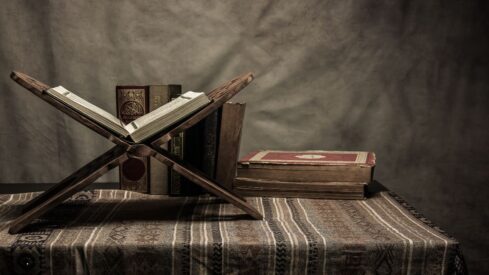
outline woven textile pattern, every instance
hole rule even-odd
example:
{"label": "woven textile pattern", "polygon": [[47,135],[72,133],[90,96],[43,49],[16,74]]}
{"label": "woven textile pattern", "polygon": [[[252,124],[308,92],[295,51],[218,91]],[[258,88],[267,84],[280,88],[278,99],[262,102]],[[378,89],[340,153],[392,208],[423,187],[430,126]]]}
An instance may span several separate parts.
{"label": "woven textile pattern", "polygon": [[465,272],[465,265],[459,249],[458,242],[441,231],[392,193],[386,192],[377,193],[367,200],[324,200],[277,198],[251,198],[247,199],[266,217],[263,221],[248,220],[239,209],[212,197],[174,198],[146,195],[119,190],[97,190],[81,192],[34,223],[23,234],[9,235],[7,231],[8,222],[17,216],[22,205],[38,193],[29,193],[0,196],[0,270],[10,274],[198,274],[206,273],[219,274],[239,273],[244,274],[461,274]]}

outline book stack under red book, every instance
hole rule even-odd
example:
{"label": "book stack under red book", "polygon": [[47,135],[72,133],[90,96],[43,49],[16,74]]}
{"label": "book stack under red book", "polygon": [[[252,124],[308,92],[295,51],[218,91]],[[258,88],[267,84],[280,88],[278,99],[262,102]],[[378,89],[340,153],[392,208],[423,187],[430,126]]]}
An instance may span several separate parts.
{"label": "book stack under red book", "polygon": [[240,194],[247,196],[301,197],[312,198],[358,199],[365,198],[367,184],[372,181],[375,164],[375,154],[371,152],[325,151],[279,151],[266,150],[251,153],[238,161],[237,177],[234,182],[233,189]]}

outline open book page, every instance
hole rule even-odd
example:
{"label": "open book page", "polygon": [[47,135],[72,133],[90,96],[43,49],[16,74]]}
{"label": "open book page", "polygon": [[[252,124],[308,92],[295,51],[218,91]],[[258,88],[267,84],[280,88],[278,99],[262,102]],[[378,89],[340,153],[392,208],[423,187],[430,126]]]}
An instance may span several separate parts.
{"label": "open book page", "polygon": [[204,93],[200,93],[189,91],[148,114],[137,119],[125,126],[126,129],[130,134],[133,141],[138,142],[172,125],[187,116],[193,113],[210,102],[209,98]]}
{"label": "open book page", "polygon": [[149,113],[135,120],[127,125],[124,125],[117,117],[85,100],[61,86],[47,90],[47,93],[74,109],[92,119],[101,125],[125,137],[130,136],[133,141],[138,142],[170,126],[185,117],[196,111],[210,102],[209,98],[203,93],[198,93],[189,91],[177,98]]}
{"label": "open book page", "polygon": [[47,93],[61,101],[76,110],[80,112],[109,129],[125,137],[127,137],[129,133],[123,126],[121,122],[117,117],[80,97],[61,86],[60,86],[47,90]]}
{"label": "open book page", "polygon": [[193,100],[197,97],[203,93],[197,93],[189,91],[177,98],[167,103],[153,111],[145,115],[138,118],[126,126],[126,130],[130,133],[132,133],[136,130],[143,127],[152,122],[163,117],[167,116],[188,102]]}

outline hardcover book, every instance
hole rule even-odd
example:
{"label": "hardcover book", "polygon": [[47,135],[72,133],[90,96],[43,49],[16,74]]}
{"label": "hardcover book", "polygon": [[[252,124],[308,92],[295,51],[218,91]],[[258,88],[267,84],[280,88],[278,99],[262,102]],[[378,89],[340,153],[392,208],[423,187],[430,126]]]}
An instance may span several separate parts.
{"label": "hardcover book", "polygon": [[[185,157],[184,152],[184,147],[186,135],[186,132],[181,132],[170,140],[168,144],[170,152],[175,155],[182,159]],[[169,184],[168,189],[168,194],[173,195],[178,195],[182,193],[182,182],[184,179],[181,175],[171,169],[168,170],[169,176],[168,180]],[[169,99],[173,100],[181,95],[181,85],[170,85],[168,90],[169,94]]]}
{"label": "hardcover book", "polygon": [[[147,86],[116,86],[117,115],[124,124],[128,124],[142,116],[159,108],[173,99],[177,98],[181,93],[181,85],[151,85]],[[170,169],[154,158],[146,158],[132,157],[120,166],[120,174],[121,188],[129,190],[135,190],[159,195],[168,194],[169,185],[168,182],[172,180],[178,181],[180,176],[172,175]],[[174,144],[178,145],[183,134],[175,137],[169,143],[162,146],[165,150],[169,148],[174,153],[181,157],[178,148],[174,148]]]}
{"label": "hardcover book", "polygon": [[[214,179],[221,185],[231,190],[233,181],[236,174],[236,167],[238,158],[242,124],[244,117],[245,104],[233,103],[227,102],[220,108],[205,119],[189,129],[185,132],[184,159],[188,163],[202,171],[208,178]],[[187,179],[183,178],[181,182],[171,183],[171,188],[170,195],[191,196],[203,194],[204,190]]]}
{"label": "hardcover book", "polygon": [[240,160],[238,164],[238,177],[268,179],[268,180],[308,182],[371,182],[373,175],[373,170],[375,166],[375,154],[371,152],[326,151],[281,151],[263,150],[265,151],[254,152],[249,154]]}
{"label": "hardcover book", "polygon": [[[204,142],[205,144],[205,120],[203,120],[198,123],[185,131],[184,133],[185,137],[183,141],[181,149],[183,153],[183,160],[194,167],[203,172],[208,176],[203,170],[203,165],[205,153]],[[171,194],[181,196],[194,196],[199,195],[204,193],[203,189],[199,186],[184,177],[180,177],[180,181],[176,182],[176,184],[172,182]]]}
{"label": "hardcover book", "polygon": [[282,197],[320,198],[323,199],[364,199],[368,183],[362,182],[291,182],[271,180],[266,180],[251,178],[243,178],[237,177],[234,181],[233,189],[239,194],[246,196]]}
{"label": "hardcover book", "polygon": [[[165,165],[159,161],[149,156],[148,161],[149,167],[148,171],[149,179],[149,194],[162,195],[168,194],[169,171],[170,169]],[[148,96],[149,106],[148,111],[151,112],[155,110],[163,105],[167,103],[171,100],[169,92],[170,85],[149,85],[148,88]],[[168,144],[166,144],[161,147],[166,150],[168,149]]]}
{"label": "hardcover book", "polygon": [[219,129],[221,108],[208,116],[204,121],[203,148],[202,170],[209,178],[214,179],[216,171],[216,159],[219,135]]}
{"label": "hardcover book", "polygon": [[[184,132],[185,137],[182,141],[180,149],[183,156],[183,160],[204,173],[209,178],[213,179],[215,171],[215,158],[216,152],[219,117],[217,117],[218,111],[215,111],[206,118]],[[170,194],[180,196],[195,196],[205,193],[202,188],[186,178],[180,177],[178,181],[172,181],[171,186]],[[173,173],[178,177],[178,173]]]}
{"label": "hardcover book", "polygon": [[[146,86],[116,86],[117,117],[125,124],[127,124],[149,112],[148,87]],[[130,157],[129,159],[123,162],[119,168],[120,188],[124,190],[128,190],[140,192],[149,193],[148,189],[150,182],[150,164],[149,166],[150,159],[145,157]]]}
{"label": "hardcover book", "polygon": [[[153,111],[138,118],[127,124],[125,124],[115,116],[83,99],[61,86],[49,89],[45,92],[79,112],[82,113],[91,119],[110,130],[114,133],[122,137],[129,138],[135,142],[140,142],[165,129],[202,108],[211,102],[204,93],[198,93],[190,91],[169,102]],[[139,112],[140,105],[134,104],[127,104],[129,109],[135,108],[134,113]]]}
{"label": "hardcover book", "polygon": [[225,103],[220,112],[220,118],[218,145],[215,178],[218,183],[230,190],[232,189],[233,181],[236,176],[237,163],[239,155],[241,136],[245,112],[246,104],[236,103]]}
{"label": "hardcover book", "polygon": [[375,164],[375,154],[370,152],[324,151],[278,151],[266,150],[249,154],[238,161],[237,176],[234,181],[233,190],[242,195],[247,196],[303,197],[308,198],[349,199],[360,199],[365,197],[367,184],[372,181]]}

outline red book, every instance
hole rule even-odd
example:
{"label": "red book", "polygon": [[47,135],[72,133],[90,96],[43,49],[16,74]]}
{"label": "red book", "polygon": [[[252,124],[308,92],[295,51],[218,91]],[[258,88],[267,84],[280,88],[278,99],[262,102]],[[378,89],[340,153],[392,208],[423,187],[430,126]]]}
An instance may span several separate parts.
{"label": "red book", "polygon": [[239,160],[243,165],[258,164],[283,165],[321,165],[325,166],[338,165],[354,165],[371,167],[375,166],[375,154],[371,152],[338,151],[322,151],[318,150],[310,151],[279,151],[265,150],[263,151],[253,152]]}
{"label": "red book", "polygon": [[251,153],[239,160],[237,175],[233,187],[238,192],[244,195],[282,196],[336,198],[363,198],[365,186],[372,181],[375,164],[375,154],[371,152],[341,151],[323,151],[319,150],[309,151],[282,151],[264,150]]}

